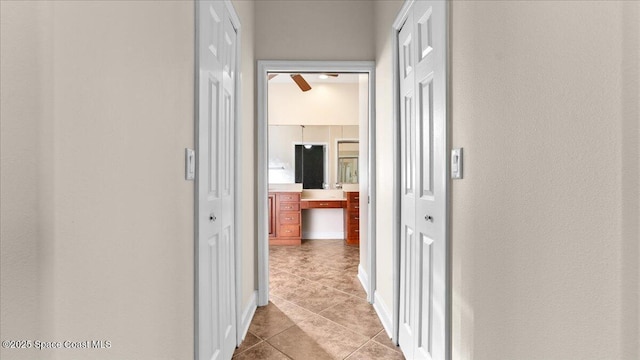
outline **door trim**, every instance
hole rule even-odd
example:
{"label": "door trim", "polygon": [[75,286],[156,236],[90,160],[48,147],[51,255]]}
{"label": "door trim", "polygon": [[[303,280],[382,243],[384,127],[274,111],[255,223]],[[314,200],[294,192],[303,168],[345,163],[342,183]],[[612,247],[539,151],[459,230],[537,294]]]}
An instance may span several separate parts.
{"label": "door trim", "polygon": [[[393,54],[392,64],[393,68],[393,136],[394,140],[393,151],[394,166],[393,195],[393,280],[393,299],[392,340],[394,344],[398,344],[400,314],[400,250],[399,246],[401,235],[400,231],[401,215],[401,175],[400,106],[400,73],[398,42],[398,36],[400,31],[407,19],[409,11],[416,0],[405,0],[392,26],[393,30],[392,48]],[[451,77],[450,68],[451,50],[450,41],[451,13],[450,4],[447,0],[445,7],[445,36],[446,46],[444,66],[446,79],[445,84],[445,157],[444,161],[446,178],[445,185],[445,227],[446,271],[445,338],[447,353],[446,358],[451,359],[451,325],[452,293],[451,278],[452,264],[451,241],[451,187],[449,155],[451,151]]]}
{"label": "door trim", "polygon": [[375,273],[376,269],[375,236],[375,208],[376,204],[375,159],[376,134],[375,129],[375,63],[371,61],[287,61],[259,60],[257,71],[257,195],[258,267],[258,306],[268,305],[269,297],[268,220],[268,206],[267,202],[268,190],[268,177],[267,96],[267,72],[328,72],[361,73],[369,75],[368,98],[369,116],[368,120],[369,130],[369,194],[370,198],[369,209],[367,260],[369,275],[368,301],[372,304],[376,281]]}
{"label": "door trim", "polygon": [[235,259],[235,295],[236,304],[235,308],[236,312],[236,346],[240,346],[246,332],[242,324],[244,306],[242,292],[242,268],[242,238],[243,228],[238,220],[242,218],[243,211],[241,198],[242,172],[242,167],[238,165],[241,163],[243,147],[241,133],[242,107],[242,54],[241,50],[242,46],[242,28],[240,20],[231,0],[224,0],[225,5],[229,12],[230,19],[237,32],[235,64],[236,73],[234,86],[235,94],[235,102],[234,141],[235,145],[234,154],[235,173],[234,200],[235,204],[234,225],[235,239],[234,243]]}
{"label": "door trim", "polygon": [[[237,240],[242,238],[242,229],[238,220],[242,214],[241,201],[239,201],[242,175],[240,166],[238,166],[242,148],[240,132],[240,120],[242,115],[241,106],[241,44],[242,32],[240,19],[233,5],[230,0],[223,0],[225,8],[229,11],[229,18],[237,33],[235,65],[236,71],[234,90],[235,94],[234,98],[235,114],[233,131],[235,140],[234,153],[234,215],[234,235],[235,277],[234,281],[235,291],[235,311],[233,315],[236,319],[236,347],[241,343],[243,334],[241,329],[242,307],[242,254],[241,243]],[[194,359],[197,359],[199,345],[198,341],[199,337],[198,327],[199,323],[198,298],[199,285],[198,280],[198,271],[199,211],[199,201],[198,186],[200,179],[200,172],[198,168],[198,160],[196,160],[196,169],[194,183],[194,306]],[[199,43],[200,35],[199,16],[203,8],[197,0],[194,5],[194,139],[194,148],[198,150],[198,141],[200,132],[199,123]],[[196,156],[202,155],[196,152]]]}

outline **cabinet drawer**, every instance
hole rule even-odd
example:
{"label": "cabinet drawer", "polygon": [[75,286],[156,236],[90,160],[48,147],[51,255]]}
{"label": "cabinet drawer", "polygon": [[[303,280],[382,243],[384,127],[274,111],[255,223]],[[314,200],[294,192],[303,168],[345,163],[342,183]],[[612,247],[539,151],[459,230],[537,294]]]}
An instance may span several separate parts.
{"label": "cabinet drawer", "polygon": [[360,197],[358,192],[348,192],[347,195],[347,197],[349,201],[353,201],[358,202]]}
{"label": "cabinet drawer", "polygon": [[298,193],[282,193],[278,194],[278,200],[281,202],[299,202],[300,200],[300,194]]}
{"label": "cabinet drawer", "polygon": [[320,208],[343,208],[343,202],[345,201],[335,200],[310,200],[306,201],[303,201],[304,205],[303,208],[307,209]]}
{"label": "cabinet drawer", "polygon": [[347,234],[348,238],[353,239],[359,239],[359,228],[357,227],[349,227]]}
{"label": "cabinet drawer", "polygon": [[359,212],[351,212],[348,214],[348,218],[349,224],[353,224],[358,225],[360,219]]}
{"label": "cabinet drawer", "polygon": [[353,212],[358,212],[359,210],[359,203],[349,203],[348,207],[348,211]]}
{"label": "cabinet drawer", "polygon": [[289,212],[281,211],[279,215],[279,223],[282,224],[292,224],[299,225],[300,223],[300,213],[298,212]]}
{"label": "cabinet drawer", "polygon": [[280,203],[280,210],[283,211],[299,211],[300,209],[300,203],[298,202],[287,202],[283,203]]}
{"label": "cabinet drawer", "polygon": [[300,237],[300,225],[279,225],[277,235],[279,237]]}

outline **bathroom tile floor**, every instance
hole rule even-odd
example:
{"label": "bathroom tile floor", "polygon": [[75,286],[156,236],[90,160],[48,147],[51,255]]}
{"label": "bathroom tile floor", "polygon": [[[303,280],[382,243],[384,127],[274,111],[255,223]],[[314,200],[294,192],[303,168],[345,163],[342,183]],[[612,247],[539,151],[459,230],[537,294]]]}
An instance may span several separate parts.
{"label": "bathroom tile floor", "polygon": [[303,240],[302,246],[270,246],[270,301],[268,305],[257,309],[244,341],[234,354],[234,359],[243,359],[335,359],[383,360],[404,359],[400,349],[391,343],[373,308],[366,300],[366,295],[357,277],[360,249],[356,246],[346,246],[342,240]]}

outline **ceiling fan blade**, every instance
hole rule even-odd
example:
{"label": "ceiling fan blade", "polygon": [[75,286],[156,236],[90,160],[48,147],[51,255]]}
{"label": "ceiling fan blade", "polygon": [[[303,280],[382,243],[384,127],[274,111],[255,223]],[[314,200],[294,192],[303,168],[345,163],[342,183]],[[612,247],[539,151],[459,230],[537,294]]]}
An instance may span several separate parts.
{"label": "ceiling fan blade", "polygon": [[279,73],[271,73],[269,74],[268,75],[268,80],[270,80],[279,75],[277,74]]}
{"label": "ceiling fan blade", "polygon": [[290,76],[303,92],[305,92],[311,89],[311,87],[307,81],[299,74],[291,74]]}

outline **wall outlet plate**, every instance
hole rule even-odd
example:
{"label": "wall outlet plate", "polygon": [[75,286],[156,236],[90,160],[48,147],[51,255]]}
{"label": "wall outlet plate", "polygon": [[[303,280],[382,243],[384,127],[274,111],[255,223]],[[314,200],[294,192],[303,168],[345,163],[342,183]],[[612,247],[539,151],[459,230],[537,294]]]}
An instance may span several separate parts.
{"label": "wall outlet plate", "polygon": [[463,153],[462,148],[457,148],[452,150],[451,155],[451,179],[463,179]]}

